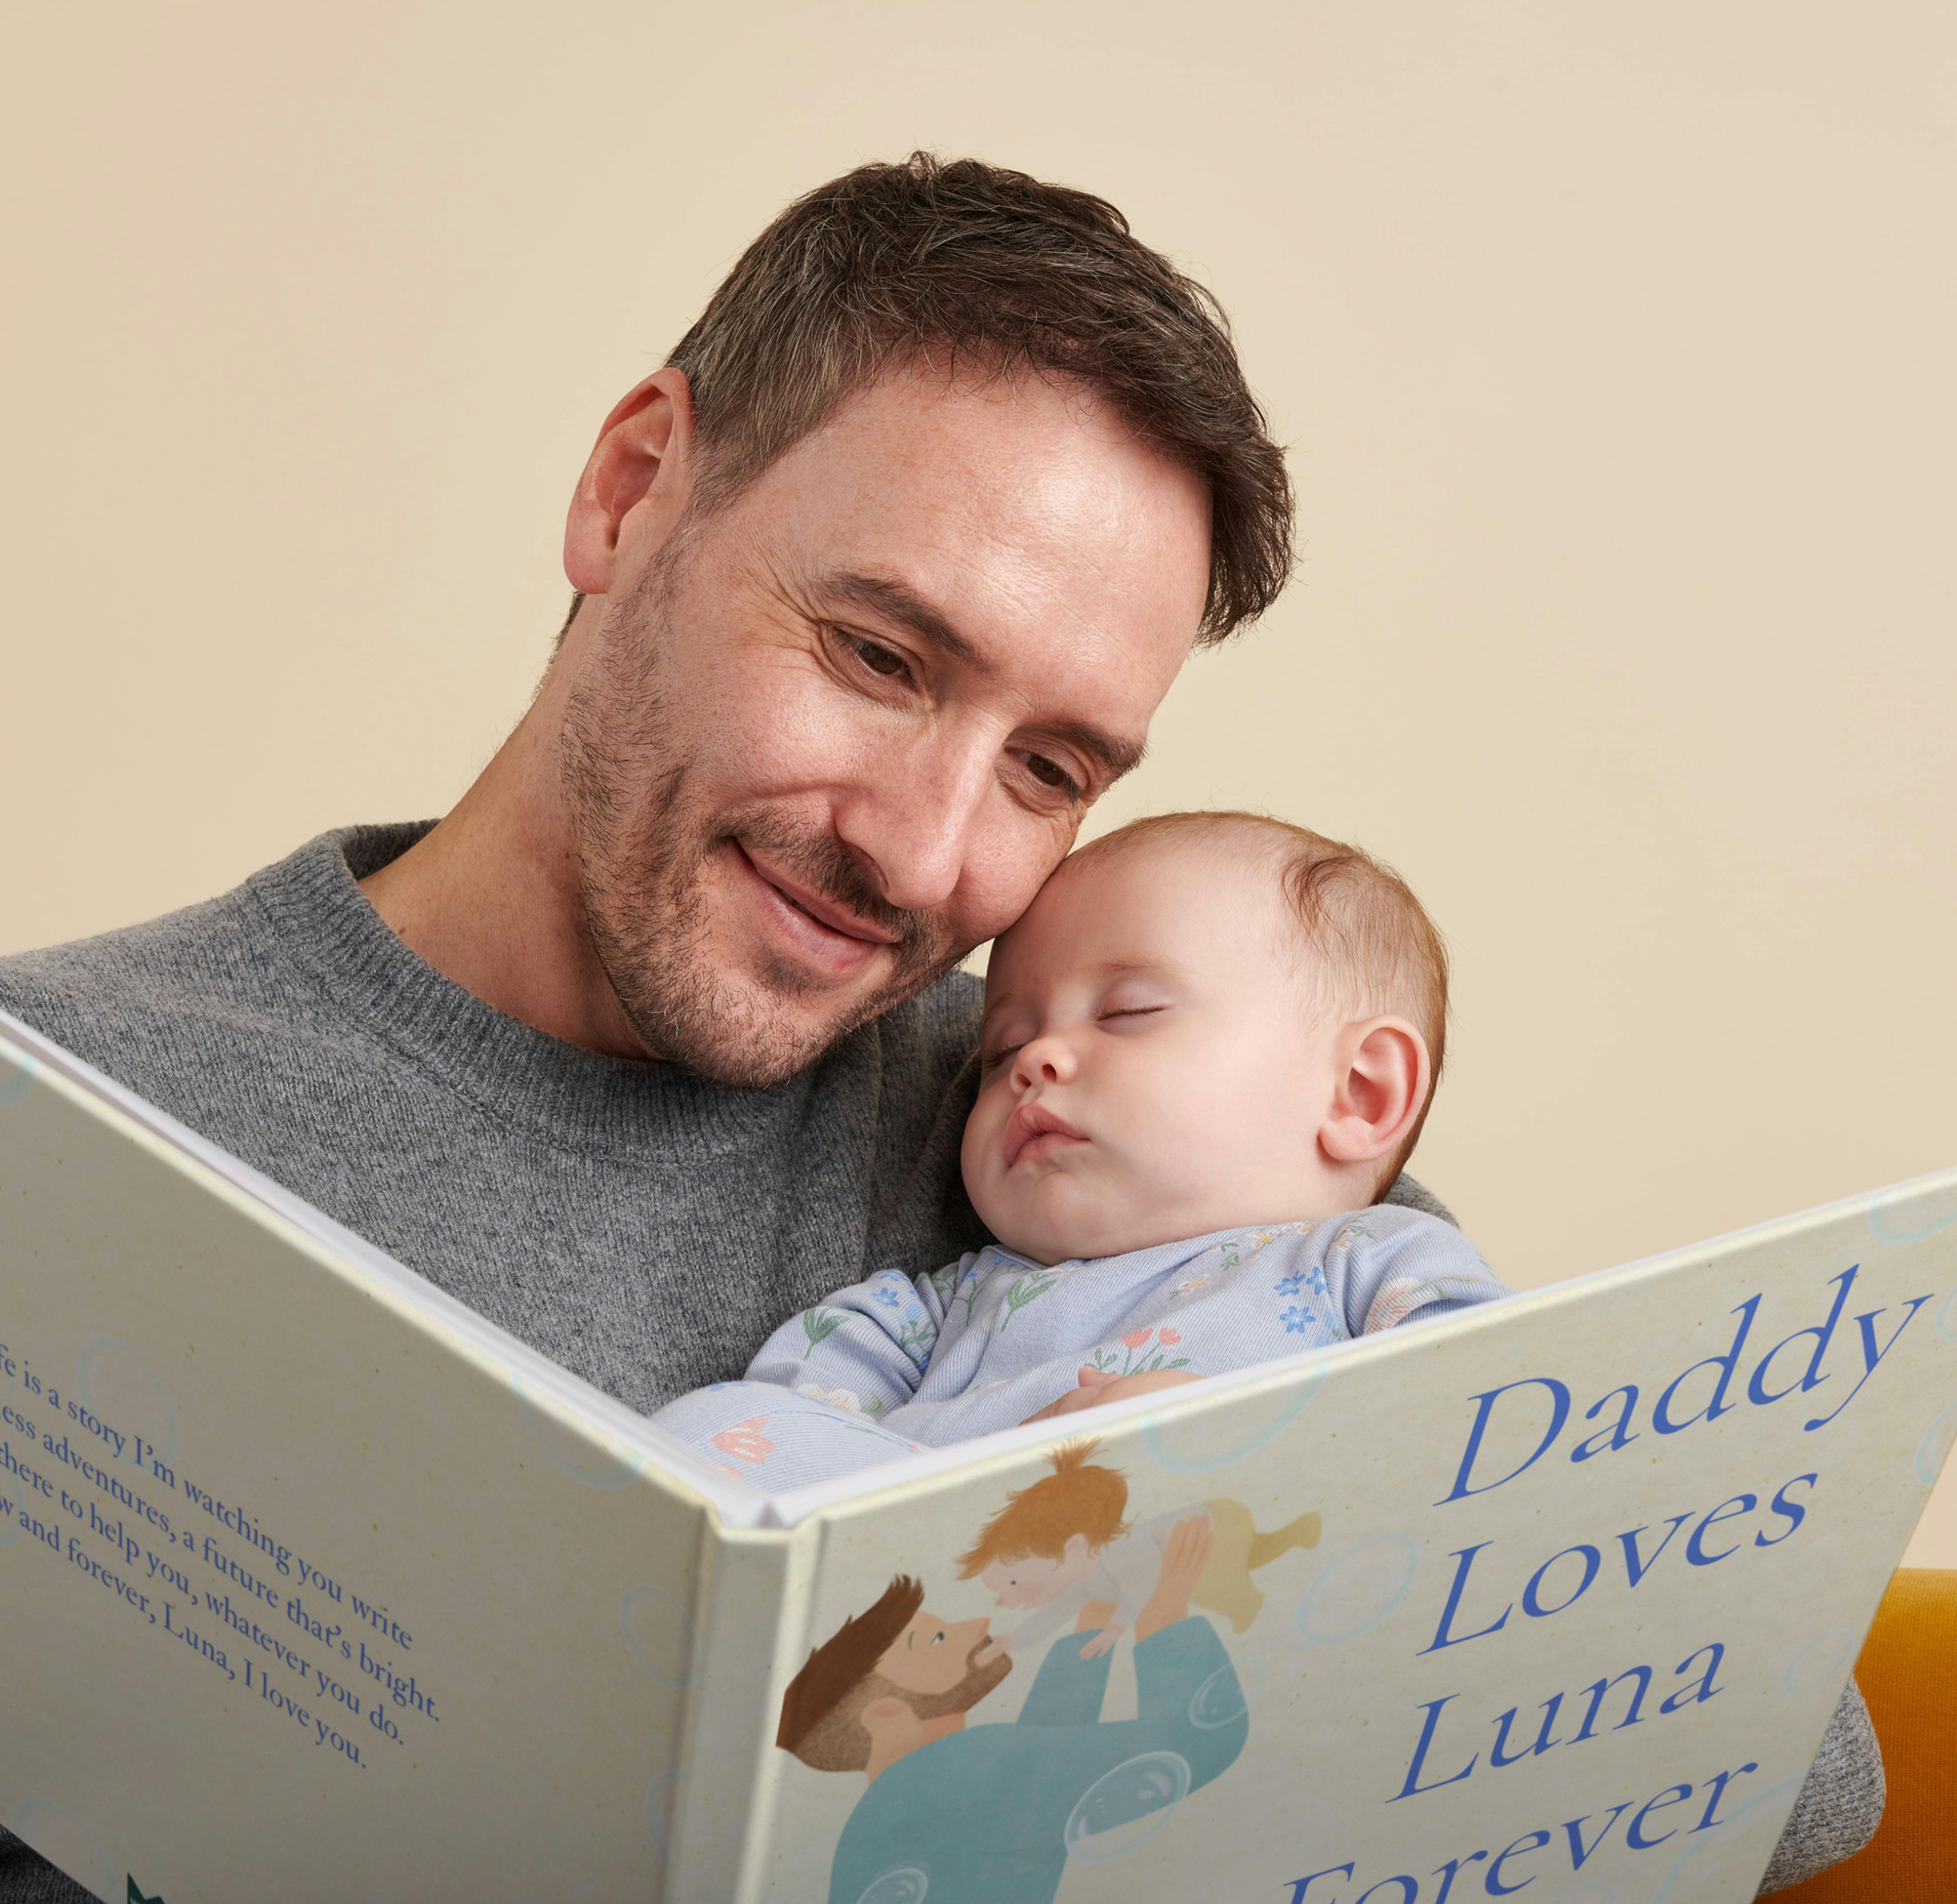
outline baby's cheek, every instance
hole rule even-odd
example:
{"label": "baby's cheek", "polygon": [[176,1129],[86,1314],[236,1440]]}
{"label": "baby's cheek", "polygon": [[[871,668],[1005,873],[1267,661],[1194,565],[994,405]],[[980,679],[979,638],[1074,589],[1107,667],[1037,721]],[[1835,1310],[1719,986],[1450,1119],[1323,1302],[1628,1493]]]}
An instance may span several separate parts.
{"label": "baby's cheek", "polygon": [[1227,1147],[1229,1129],[1237,1120],[1238,1107],[1215,1090],[1212,1080],[1179,1067],[1165,1067],[1131,1077],[1120,1096],[1121,1152],[1140,1185],[1172,1183],[1209,1174],[1216,1152]]}

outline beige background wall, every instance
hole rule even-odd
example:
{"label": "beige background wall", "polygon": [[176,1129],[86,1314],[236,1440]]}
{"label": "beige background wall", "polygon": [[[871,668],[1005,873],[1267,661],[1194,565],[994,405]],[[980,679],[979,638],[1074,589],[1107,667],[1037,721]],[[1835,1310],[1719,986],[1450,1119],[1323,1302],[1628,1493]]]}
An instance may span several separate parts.
{"label": "beige background wall", "polygon": [[[15,21],[3,87],[5,454],[0,465],[0,951],[103,928],[214,892],[327,825],[442,810],[520,710],[565,600],[555,549],[567,490],[609,402],[659,360],[742,244],[786,198],[863,157],[965,150],[1100,190],[1219,290],[1295,463],[1304,546],[1298,582],[1260,631],[1190,667],[1159,720],[1154,756],[1099,819],[1182,804],[1250,804],[1361,839],[1412,877],[1458,954],[1456,1053],[1420,1165],[1513,1279],[1548,1281],[1957,1162],[1951,584],[1955,14],[1933,0],[1376,5],[1010,0],[985,7],[828,1],[728,6],[114,5]],[[1913,1558],[1957,1565],[1957,1485]]]}

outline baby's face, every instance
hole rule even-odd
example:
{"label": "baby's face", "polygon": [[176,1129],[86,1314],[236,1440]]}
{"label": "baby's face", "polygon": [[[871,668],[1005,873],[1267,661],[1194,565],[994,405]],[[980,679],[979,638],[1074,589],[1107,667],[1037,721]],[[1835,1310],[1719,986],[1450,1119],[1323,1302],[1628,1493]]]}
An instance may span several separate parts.
{"label": "baby's face", "polygon": [[1034,1555],[992,1561],[981,1571],[978,1579],[996,1597],[998,1606],[1007,1610],[1034,1608],[1044,1605],[1093,1570],[1094,1556],[1086,1550],[1085,1540],[1077,1536],[1069,1539],[1069,1552],[1058,1558]]}
{"label": "baby's face", "polygon": [[1296,931],[1273,867],[1263,854],[1174,840],[1062,866],[994,951],[988,970],[980,1094],[964,1134],[963,1172],[976,1210],[1002,1243],[1042,1263],[1109,1255],[1225,1229],[1329,1216],[1349,1207],[1352,1192],[1320,1153],[1317,1134],[1333,1093],[1336,1026],[1315,1027],[1297,966]]}

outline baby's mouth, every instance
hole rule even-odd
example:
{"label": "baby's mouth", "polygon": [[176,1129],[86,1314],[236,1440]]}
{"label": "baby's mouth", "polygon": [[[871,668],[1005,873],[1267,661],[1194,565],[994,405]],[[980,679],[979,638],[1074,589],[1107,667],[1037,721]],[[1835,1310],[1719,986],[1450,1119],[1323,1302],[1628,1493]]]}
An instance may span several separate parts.
{"label": "baby's mouth", "polygon": [[1008,1170],[1022,1161],[1032,1162],[1070,1145],[1086,1141],[1086,1135],[1035,1099],[1021,1103],[1009,1117],[1003,1136],[1003,1154]]}

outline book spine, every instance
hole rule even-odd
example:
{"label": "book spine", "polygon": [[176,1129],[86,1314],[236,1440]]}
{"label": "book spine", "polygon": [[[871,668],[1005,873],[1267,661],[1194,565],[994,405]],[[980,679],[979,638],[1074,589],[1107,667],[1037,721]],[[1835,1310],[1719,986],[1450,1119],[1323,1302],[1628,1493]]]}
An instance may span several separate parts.
{"label": "book spine", "polygon": [[805,1650],[806,1606],[817,1549],[814,1526],[792,1531],[729,1529],[716,1523],[709,1527],[694,1613],[700,1638],[699,1666],[689,1700],[669,1836],[662,1904],[748,1904],[763,1897],[784,1758],[774,1744],[781,1698]]}

